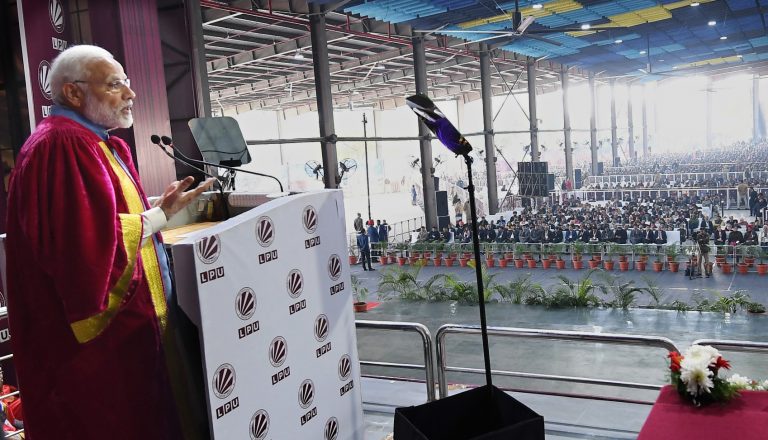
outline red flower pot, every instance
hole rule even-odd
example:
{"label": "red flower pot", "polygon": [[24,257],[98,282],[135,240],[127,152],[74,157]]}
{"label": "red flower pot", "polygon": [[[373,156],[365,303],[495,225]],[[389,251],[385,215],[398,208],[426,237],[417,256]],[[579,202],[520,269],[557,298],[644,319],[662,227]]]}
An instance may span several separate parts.
{"label": "red flower pot", "polygon": [[352,265],[356,264],[357,260],[357,256],[351,255],[349,257],[349,261],[350,265]]}
{"label": "red flower pot", "polygon": [[528,268],[536,268],[537,264],[537,261],[534,259],[528,259],[527,262]]}
{"label": "red flower pot", "polygon": [[594,269],[598,268],[601,262],[600,260],[596,260],[593,258],[594,259],[590,259],[588,262],[590,269]]}
{"label": "red flower pot", "polygon": [[583,267],[583,260],[579,259],[577,260],[573,260],[572,264],[574,269],[582,269]]}
{"label": "red flower pot", "polygon": [[768,264],[760,263],[756,265],[758,275],[765,275],[767,272],[768,274]]}
{"label": "red flower pot", "polygon": [[732,265],[728,263],[722,263],[720,267],[721,267],[723,274],[730,274],[732,270]]}
{"label": "red flower pot", "polygon": [[614,269],[614,261],[610,260],[607,260],[603,261],[603,266],[605,270],[610,271]]}
{"label": "red flower pot", "polygon": [[506,268],[508,263],[508,260],[505,258],[500,258],[499,261],[499,267],[502,268]]}
{"label": "red flower pot", "polygon": [[745,263],[739,263],[737,269],[739,274],[748,274],[749,264]]}
{"label": "red flower pot", "polygon": [[629,269],[629,261],[627,261],[626,259],[623,261],[619,261],[619,270],[623,272],[628,271]]}
{"label": "red flower pot", "polygon": [[354,302],[353,307],[354,311],[360,313],[367,312],[367,303],[365,302]]}
{"label": "red flower pot", "polygon": [[525,263],[525,260],[521,259],[518,259],[514,260],[515,267],[518,269],[522,269]]}
{"label": "red flower pot", "polygon": [[661,272],[663,268],[663,262],[659,261],[654,261],[653,264],[653,270],[656,272]]}
{"label": "red flower pot", "polygon": [[455,261],[455,258],[451,258],[449,257],[444,260],[445,262],[445,266],[450,267],[452,267]]}
{"label": "red flower pot", "polygon": [[635,262],[635,266],[636,270],[641,271],[645,271],[646,269],[647,262],[645,261],[640,260]]}
{"label": "red flower pot", "polygon": [[542,267],[545,269],[549,269],[552,263],[552,260],[550,259],[542,259]]}
{"label": "red flower pot", "polygon": [[435,267],[438,267],[442,265],[442,261],[443,261],[442,257],[437,257],[433,259],[433,263]]}
{"label": "red flower pot", "polygon": [[677,273],[679,269],[679,265],[680,263],[675,261],[671,261],[670,263],[669,261],[669,270],[674,273]]}
{"label": "red flower pot", "polygon": [[565,267],[565,260],[559,259],[557,260],[556,261],[556,265],[557,269],[564,269]]}
{"label": "red flower pot", "polygon": [[486,259],[487,267],[494,267],[495,262],[495,258],[488,258]]}
{"label": "red flower pot", "polygon": [[379,263],[382,265],[387,265],[388,263],[388,258],[386,256],[383,256],[379,257]]}
{"label": "red flower pot", "polygon": [[460,266],[461,267],[466,267],[469,260],[468,258],[462,258],[459,260]]}

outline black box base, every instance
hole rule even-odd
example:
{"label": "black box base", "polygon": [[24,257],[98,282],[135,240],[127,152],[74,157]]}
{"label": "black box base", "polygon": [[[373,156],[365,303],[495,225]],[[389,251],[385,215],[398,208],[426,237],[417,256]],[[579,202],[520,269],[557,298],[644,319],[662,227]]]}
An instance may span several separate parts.
{"label": "black box base", "polygon": [[515,399],[496,387],[486,385],[439,400],[418,406],[396,409],[394,424],[394,440],[493,440],[497,439],[534,440],[544,440],[544,422],[542,417]]}

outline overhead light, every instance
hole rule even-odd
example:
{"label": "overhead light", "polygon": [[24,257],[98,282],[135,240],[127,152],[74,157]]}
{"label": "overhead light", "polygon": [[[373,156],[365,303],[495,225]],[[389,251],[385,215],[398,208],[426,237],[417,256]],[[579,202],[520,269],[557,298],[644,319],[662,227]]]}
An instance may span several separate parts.
{"label": "overhead light", "polygon": [[305,58],[302,52],[301,53],[301,49],[298,49],[295,54],[294,57],[295,60],[302,60]]}
{"label": "overhead light", "polygon": [[543,7],[543,5],[538,3],[537,4],[533,4],[532,7],[534,9],[542,9]]}
{"label": "overhead light", "polygon": [[677,66],[672,66],[672,69],[676,69],[679,67]]}
{"label": "overhead light", "polygon": [[708,22],[708,26],[714,26],[716,25],[716,21],[714,20],[712,20]]}
{"label": "overhead light", "polygon": [[727,40],[728,37],[726,36],[722,36],[721,35],[720,40]]}
{"label": "overhead light", "polygon": [[743,55],[739,54],[735,56],[739,57],[737,58],[743,58]]}
{"label": "overhead light", "polygon": [[663,62],[666,60],[662,59],[659,59],[658,62]]}
{"label": "overhead light", "polygon": [[643,55],[647,53],[647,52],[646,50],[642,50],[638,53],[642,55]]}
{"label": "overhead light", "polygon": [[689,6],[696,7],[700,5],[700,3],[698,2],[694,2]]}
{"label": "overhead light", "polygon": [[621,39],[617,39],[613,42],[616,44],[620,44],[624,41]]}
{"label": "overhead light", "polygon": [[591,27],[591,25],[589,24],[582,24],[581,27],[582,30],[589,30]]}

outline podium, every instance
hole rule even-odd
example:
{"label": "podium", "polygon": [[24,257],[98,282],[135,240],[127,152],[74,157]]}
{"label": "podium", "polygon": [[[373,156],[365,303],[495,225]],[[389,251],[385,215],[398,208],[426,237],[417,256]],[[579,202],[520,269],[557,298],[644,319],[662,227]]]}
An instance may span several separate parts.
{"label": "podium", "polygon": [[207,405],[211,439],[361,439],[364,432],[359,364],[357,352],[349,265],[346,256],[343,197],[341,190],[324,190],[271,200],[240,215],[201,231],[193,232],[172,246],[177,299],[180,308],[198,329],[206,387]]}

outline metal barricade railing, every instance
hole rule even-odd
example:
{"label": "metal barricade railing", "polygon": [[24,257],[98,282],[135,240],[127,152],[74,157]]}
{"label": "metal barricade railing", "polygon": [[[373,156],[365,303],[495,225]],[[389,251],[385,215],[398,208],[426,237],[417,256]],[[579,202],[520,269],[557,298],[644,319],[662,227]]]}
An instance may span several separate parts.
{"label": "metal barricade railing", "polygon": [[434,365],[431,334],[426,326],[420,323],[406,322],[374,321],[364,320],[356,320],[356,328],[392,331],[400,331],[415,332],[421,337],[423,349],[424,361],[424,365],[370,361],[359,360],[361,365],[391,368],[395,368],[417,370],[424,370],[427,396],[427,401],[434,401],[436,396],[435,389]]}
{"label": "metal barricade railing", "polygon": [[768,343],[764,342],[744,341],[727,340],[707,339],[698,339],[693,342],[692,345],[709,345],[717,349],[733,352],[768,354]]}
{"label": "metal barricade railing", "polygon": [[[520,328],[496,327],[488,327],[488,334],[492,336],[498,336],[514,338],[540,339],[566,341],[595,342],[611,344],[662,348],[671,351],[679,351],[669,338],[652,336],[564,331]],[[436,350],[438,385],[440,398],[447,397],[446,372],[453,372],[483,374],[485,370],[474,368],[452,367],[448,366],[445,339],[448,334],[461,334],[480,335],[480,328],[476,326],[447,324],[440,327],[436,334]],[[662,385],[588,378],[575,376],[568,376],[500,370],[493,370],[493,374],[503,376],[556,381],[649,390],[660,390]],[[574,394],[572,396],[591,397],[595,396]]]}

